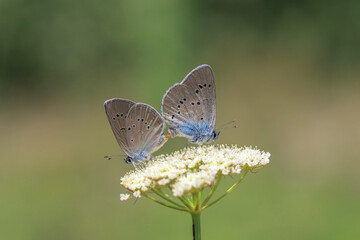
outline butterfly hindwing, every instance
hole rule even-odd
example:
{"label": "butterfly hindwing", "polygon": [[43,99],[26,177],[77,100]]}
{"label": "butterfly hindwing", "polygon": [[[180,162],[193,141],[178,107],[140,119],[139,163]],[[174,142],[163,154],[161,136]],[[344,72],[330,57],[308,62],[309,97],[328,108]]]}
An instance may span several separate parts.
{"label": "butterfly hindwing", "polygon": [[160,114],[152,107],[146,104],[141,103],[137,103],[132,106],[128,113],[128,117],[125,122],[125,129],[127,136],[127,143],[130,150],[132,152],[136,155],[137,154],[149,155],[155,151],[159,148],[164,144],[166,139],[163,134],[165,124]]}

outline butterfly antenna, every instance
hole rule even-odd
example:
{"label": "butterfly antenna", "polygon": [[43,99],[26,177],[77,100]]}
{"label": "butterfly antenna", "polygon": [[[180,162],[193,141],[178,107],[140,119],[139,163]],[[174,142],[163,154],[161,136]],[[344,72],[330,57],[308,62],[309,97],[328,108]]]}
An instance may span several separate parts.
{"label": "butterfly antenna", "polygon": [[111,160],[113,158],[122,157],[126,157],[127,155],[120,154],[118,155],[112,155],[104,156],[104,158],[108,158],[106,159]]}
{"label": "butterfly antenna", "polygon": [[225,129],[232,128],[236,128],[239,126],[233,125],[235,126],[231,126],[219,128],[215,129],[217,130]]}
{"label": "butterfly antenna", "polygon": [[218,130],[223,127],[227,125],[231,124],[235,122],[235,120],[231,120],[233,121],[228,122],[217,127],[215,130]]}

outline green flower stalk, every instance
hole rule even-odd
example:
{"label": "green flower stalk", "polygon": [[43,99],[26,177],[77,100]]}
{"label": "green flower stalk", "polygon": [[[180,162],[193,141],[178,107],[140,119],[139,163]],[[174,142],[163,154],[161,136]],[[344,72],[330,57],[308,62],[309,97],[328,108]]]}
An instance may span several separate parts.
{"label": "green flower stalk", "polygon": [[[239,148],[235,146],[230,146],[223,145],[215,147],[203,145],[199,147],[175,152],[169,155],[162,155],[153,160],[146,162],[143,168],[129,172],[125,176],[121,178],[121,184],[133,194],[120,194],[120,200],[127,200],[133,197],[138,198],[143,196],[163,206],[176,210],[190,213],[192,217],[193,240],[201,240],[201,235],[200,220],[201,212],[218,202],[234,190],[237,185],[243,180],[249,171],[263,167],[269,163],[270,154],[259,150],[255,148],[247,147]],[[239,174],[239,179],[226,191],[221,195],[214,199],[214,194],[224,176],[230,175]]]}

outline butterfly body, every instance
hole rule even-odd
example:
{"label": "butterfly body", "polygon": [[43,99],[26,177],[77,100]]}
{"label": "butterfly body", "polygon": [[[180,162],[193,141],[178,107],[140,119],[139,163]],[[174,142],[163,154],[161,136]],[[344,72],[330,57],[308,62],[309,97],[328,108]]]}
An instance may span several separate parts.
{"label": "butterfly body", "polygon": [[181,83],[177,83],[167,90],[163,98],[162,105],[162,113],[165,120],[170,126],[169,130],[171,137],[180,136],[188,138],[190,142],[201,145],[200,144],[212,141],[218,138],[219,133],[214,130],[216,115],[216,93],[215,82],[212,70],[209,65],[201,65],[190,72]]}
{"label": "butterfly body", "polygon": [[165,143],[167,139],[163,133],[165,126],[165,124],[160,114],[152,107],[146,104],[138,103],[125,99],[117,98],[107,100],[104,104],[106,113],[113,132],[118,143],[122,149],[127,155],[125,162],[128,163],[137,164],[151,157],[151,154],[160,148]]}
{"label": "butterfly body", "polygon": [[199,124],[193,124],[177,125],[179,126],[169,128],[169,131],[172,137],[179,136],[185,137],[188,138],[191,143],[200,144],[204,143],[205,142],[209,142],[218,138],[219,134],[220,133],[210,128],[212,127],[205,123],[201,123]]}

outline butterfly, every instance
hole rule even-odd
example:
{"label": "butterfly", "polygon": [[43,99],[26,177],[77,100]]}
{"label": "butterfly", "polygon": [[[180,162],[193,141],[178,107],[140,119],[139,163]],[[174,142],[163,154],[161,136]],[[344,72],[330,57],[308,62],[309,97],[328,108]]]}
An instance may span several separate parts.
{"label": "butterfly", "polygon": [[220,132],[215,131],[214,128],[216,117],[216,92],[215,81],[212,69],[209,65],[204,64],[197,67],[190,72],[181,83],[177,83],[168,89],[162,100],[162,114],[166,122],[170,125],[169,132],[172,137],[181,136],[188,138],[191,143],[201,144],[212,141],[214,142],[219,136]]}
{"label": "butterfly", "polygon": [[[165,127],[165,123],[161,115],[154,108],[149,105],[141,103],[136,103],[126,99],[115,98],[105,101],[104,105],[106,114],[111,127],[117,141],[121,148],[127,155],[125,162],[134,165],[138,164],[147,159],[166,142],[167,138],[163,133]],[[111,159],[111,157],[120,155],[115,155],[111,156],[105,156],[106,158]]]}

